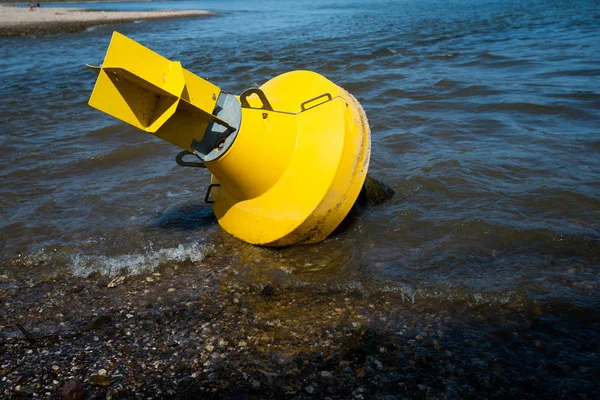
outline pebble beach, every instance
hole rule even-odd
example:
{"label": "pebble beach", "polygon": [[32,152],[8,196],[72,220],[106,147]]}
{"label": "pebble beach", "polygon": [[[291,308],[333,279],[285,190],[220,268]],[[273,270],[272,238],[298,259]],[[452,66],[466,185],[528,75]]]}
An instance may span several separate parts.
{"label": "pebble beach", "polygon": [[18,36],[51,34],[82,31],[89,27],[106,24],[124,23],[142,20],[149,20],[170,18],[193,17],[215,15],[211,12],[202,10],[188,10],[170,11],[166,10],[156,11],[102,11],[71,8],[54,8],[36,7],[32,9],[21,7],[0,6],[0,36]]}
{"label": "pebble beach", "polygon": [[[434,301],[415,303],[401,295],[354,290],[333,290],[322,287],[293,287],[273,274],[269,280],[257,279],[256,269],[222,264],[210,254],[201,264],[187,261],[165,264],[149,275],[108,277],[93,273],[87,277],[66,277],[42,261],[28,259],[4,267],[0,297],[4,309],[0,313],[0,398],[26,398],[103,399],[107,398],[240,399],[358,399],[565,398],[593,398],[596,364],[595,343],[584,335],[589,322],[572,316],[566,325],[554,311],[516,300],[502,306],[480,305],[468,302],[453,309]],[[19,274],[45,270],[32,279],[21,280]],[[481,318],[483,308],[496,313],[492,320]]]}

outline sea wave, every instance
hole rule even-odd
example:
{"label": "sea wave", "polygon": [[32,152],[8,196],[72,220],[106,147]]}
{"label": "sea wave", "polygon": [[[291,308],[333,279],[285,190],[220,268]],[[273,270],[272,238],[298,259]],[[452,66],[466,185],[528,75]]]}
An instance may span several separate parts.
{"label": "sea wave", "polygon": [[153,251],[151,250],[144,254],[130,254],[114,256],[92,255],[85,255],[77,254],[72,256],[72,271],[75,276],[87,276],[95,272],[112,277],[118,275],[135,275],[153,272],[159,265],[169,262],[179,262],[188,260],[194,262],[199,262],[203,261],[205,257],[214,251],[212,246],[198,244],[198,243],[184,245],[180,244],[178,247],[170,248],[164,248]]}

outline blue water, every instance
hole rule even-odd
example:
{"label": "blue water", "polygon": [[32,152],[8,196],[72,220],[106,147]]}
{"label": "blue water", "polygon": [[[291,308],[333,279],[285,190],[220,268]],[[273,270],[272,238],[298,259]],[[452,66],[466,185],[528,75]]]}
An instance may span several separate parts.
{"label": "blue water", "polygon": [[[99,26],[80,33],[0,39],[0,176],[0,247],[4,262],[45,259],[45,265],[78,274],[150,271],[158,264],[188,257],[198,261],[207,252],[213,252],[213,261],[250,266],[260,274],[280,271],[292,285],[313,285],[397,292],[409,300],[434,299],[444,304],[472,300],[479,304],[537,303],[552,307],[576,307],[596,314],[600,306],[600,28],[600,8],[596,1],[325,1],[195,1],[89,4],[68,6],[116,10],[203,9],[217,12],[217,16]],[[372,133],[371,175],[391,185],[397,192],[391,202],[368,210],[342,233],[318,245],[277,250],[254,248],[231,238],[219,228],[203,198],[209,179],[208,172],[184,169],[173,162],[177,149],[86,106],[96,76],[83,65],[101,63],[113,30],[125,34],[234,94],[289,70],[310,69],[323,74],[358,97],[368,116]]]}

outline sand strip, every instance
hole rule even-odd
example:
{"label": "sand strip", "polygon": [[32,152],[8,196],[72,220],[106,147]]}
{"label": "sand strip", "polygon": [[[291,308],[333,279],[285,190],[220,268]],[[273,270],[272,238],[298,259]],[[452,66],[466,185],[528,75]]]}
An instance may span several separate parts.
{"label": "sand strip", "polygon": [[27,8],[15,7],[0,7],[0,36],[14,36],[39,35],[82,31],[89,27],[98,25],[130,22],[138,20],[146,20],[185,17],[192,17],[214,15],[212,12],[199,10],[165,11],[96,11],[73,8],[35,8],[31,10]]}

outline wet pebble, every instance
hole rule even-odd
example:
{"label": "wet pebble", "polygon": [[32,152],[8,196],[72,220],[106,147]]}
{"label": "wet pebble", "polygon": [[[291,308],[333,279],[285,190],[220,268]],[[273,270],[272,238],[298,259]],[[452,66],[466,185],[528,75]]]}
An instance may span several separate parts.
{"label": "wet pebble", "polygon": [[125,282],[125,276],[117,276],[108,283],[107,286],[109,288],[113,288],[118,286]]}
{"label": "wet pebble", "polygon": [[63,400],[82,400],[84,397],[84,391],[83,386],[78,379],[73,379],[64,384],[61,390],[61,396]]}
{"label": "wet pebble", "polygon": [[90,385],[94,386],[105,387],[110,385],[111,384],[111,380],[107,377],[102,375],[92,375],[90,378]]}
{"label": "wet pebble", "polygon": [[275,292],[274,287],[270,284],[266,284],[261,291],[261,295],[265,297],[269,297],[274,296]]}
{"label": "wet pebble", "polygon": [[333,376],[331,372],[327,371],[321,371],[321,373],[320,374],[322,378],[333,378]]}
{"label": "wet pebble", "polygon": [[106,315],[103,315],[96,317],[93,321],[83,327],[82,330],[84,332],[94,330],[108,324],[112,322],[112,318],[110,316]]}

